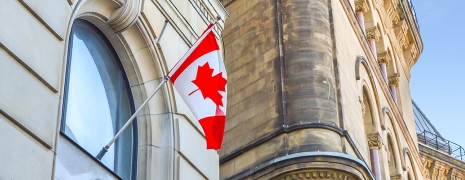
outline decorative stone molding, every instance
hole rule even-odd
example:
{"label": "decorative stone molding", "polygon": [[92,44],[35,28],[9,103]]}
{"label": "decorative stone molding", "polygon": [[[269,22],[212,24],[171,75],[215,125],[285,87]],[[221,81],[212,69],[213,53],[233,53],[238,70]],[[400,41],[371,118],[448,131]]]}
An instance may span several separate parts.
{"label": "decorative stone molding", "polygon": [[391,59],[390,55],[386,50],[385,52],[379,53],[378,54],[378,63],[380,64],[384,64],[388,65],[390,63]]}
{"label": "decorative stone molding", "polygon": [[399,77],[396,73],[395,75],[388,78],[389,86],[393,86],[398,87],[399,83]]}
{"label": "decorative stone molding", "polygon": [[375,7],[378,9],[383,8],[384,0],[375,0]]}
{"label": "decorative stone molding", "polygon": [[398,175],[390,176],[390,180],[403,180],[403,178],[401,174],[396,174]]}
{"label": "decorative stone molding", "polygon": [[412,58],[416,58],[418,54],[418,50],[414,43],[411,43],[406,50]]}
{"label": "decorative stone molding", "polygon": [[350,174],[344,172],[327,170],[310,170],[306,171],[300,171],[280,176],[276,178],[273,178],[273,180],[354,180],[358,179],[356,178]]}
{"label": "decorative stone molding", "polygon": [[360,95],[359,97],[359,101],[361,105],[361,108],[362,116],[365,115],[366,111],[366,105],[365,107],[363,99]]}
{"label": "decorative stone molding", "polygon": [[405,20],[402,20],[396,25],[395,30],[397,40],[398,38],[399,46],[403,49],[405,50],[408,46],[410,43],[409,39],[407,38],[408,26]]}
{"label": "decorative stone molding", "polygon": [[398,15],[397,8],[397,3],[395,1],[391,1],[390,5],[387,10],[387,12],[389,19],[392,23],[392,25],[396,25],[399,21],[400,20],[400,16]]}
{"label": "decorative stone molding", "polygon": [[375,27],[369,28],[366,30],[366,38],[369,39],[374,39],[375,41],[379,41],[380,35],[380,34],[379,30],[377,26],[373,26]]}
{"label": "decorative stone molding", "polygon": [[432,162],[432,160],[427,158],[428,157],[422,156],[421,155],[421,160],[423,165],[422,172],[423,175],[425,179],[430,179],[430,169]]}
{"label": "decorative stone molding", "polygon": [[379,133],[372,133],[374,134],[370,134],[367,136],[368,140],[368,144],[370,149],[381,149],[383,142],[382,144],[382,139]]}
{"label": "decorative stone molding", "polygon": [[464,173],[459,170],[455,168],[451,169],[450,172],[451,180],[464,180],[465,178]]}
{"label": "decorative stone molding", "polygon": [[399,47],[402,47],[402,50],[405,50],[405,44],[409,42],[405,42],[407,41],[406,35],[403,33],[399,33],[398,35],[397,33],[396,39],[397,37]]}
{"label": "decorative stone molding", "polygon": [[448,171],[449,173],[449,168],[446,167],[445,164],[441,163],[442,162],[435,161],[434,166],[432,168],[432,172],[431,179],[441,180],[445,180],[447,179]]}
{"label": "decorative stone molding", "polygon": [[441,165],[440,169],[439,167],[438,180],[446,180],[450,170],[450,168],[445,166],[446,165]]}
{"label": "decorative stone molding", "polygon": [[[123,31],[129,27],[134,24],[140,14],[142,5],[142,0],[125,0],[125,2],[119,2],[124,4],[123,5],[123,6],[119,8],[114,10],[112,13],[111,18],[108,22],[108,24],[116,31],[114,32],[119,32]],[[116,0],[119,1],[124,1],[122,0]]]}
{"label": "decorative stone molding", "polygon": [[369,8],[367,3],[366,0],[358,0],[356,1],[355,2],[355,11],[357,12],[361,12],[365,13],[369,11],[368,10]]}
{"label": "decorative stone molding", "polygon": [[[203,15],[203,19],[208,22],[212,22],[216,20],[217,16],[217,14],[211,11],[206,4],[205,0],[189,0],[197,11]],[[223,25],[220,23],[217,24],[219,25],[213,26],[214,30],[217,34],[221,34],[221,33],[223,29]],[[225,16],[224,18],[226,18]],[[207,2],[208,4],[208,1]]]}
{"label": "decorative stone molding", "polygon": [[80,6],[77,13],[78,17],[82,15],[87,16],[95,17],[107,23],[115,32],[119,32],[123,31],[135,23],[137,19],[141,12],[142,0],[87,0]]}

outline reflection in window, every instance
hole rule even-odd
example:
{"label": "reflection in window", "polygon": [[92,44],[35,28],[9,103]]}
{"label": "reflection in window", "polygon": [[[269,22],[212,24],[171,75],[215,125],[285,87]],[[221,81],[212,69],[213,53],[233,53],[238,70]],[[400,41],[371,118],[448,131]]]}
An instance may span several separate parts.
{"label": "reflection in window", "polygon": [[[88,22],[81,20],[75,20],[70,37],[66,86],[63,113],[63,120],[61,130],[71,139],[93,156],[97,155],[103,146],[107,144],[123,125],[130,116],[133,108],[131,94],[125,73],[115,52],[106,38],[98,29]],[[135,174],[135,166],[133,160],[135,156],[136,127],[133,124],[133,128],[127,128],[124,132],[101,160],[104,165],[115,172],[124,179],[131,179]]]}

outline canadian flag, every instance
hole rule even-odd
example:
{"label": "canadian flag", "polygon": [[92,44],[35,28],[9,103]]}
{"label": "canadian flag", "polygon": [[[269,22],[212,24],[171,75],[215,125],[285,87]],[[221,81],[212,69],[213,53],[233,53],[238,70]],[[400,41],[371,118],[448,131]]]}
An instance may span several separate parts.
{"label": "canadian flag", "polygon": [[221,55],[219,46],[212,30],[213,24],[210,24],[207,29],[182,58],[173,68],[168,75],[175,88],[179,93],[194,115],[199,121],[205,133],[207,144],[207,149],[215,149],[217,150],[221,148],[224,132],[226,117],[226,104],[227,76]]}

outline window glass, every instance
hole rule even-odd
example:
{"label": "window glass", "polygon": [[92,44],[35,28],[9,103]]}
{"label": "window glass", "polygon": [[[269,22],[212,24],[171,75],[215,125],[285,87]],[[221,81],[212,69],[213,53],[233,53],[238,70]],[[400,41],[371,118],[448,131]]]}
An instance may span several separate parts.
{"label": "window glass", "polygon": [[[118,57],[108,41],[105,37],[98,29],[88,22],[81,20],[76,20],[74,24],[70,37],[67,73],[67,78],[65,90],[65,97],[63,113],[62,131],[71,139],[93,156],[96,156],[103,146],[107,144],[124,124],[126,120],[130,117],[133,109],[132,104],[132,99],[127,79]],[[117,141],[111,147],[101,161],[104,165],[118,174],[124,179],[131,179],[131,174],[135,171],[132,160],[136,151],[134,150],[136,137],[134,132],[136,129],[135,124],[131,127],[127,128]]]}

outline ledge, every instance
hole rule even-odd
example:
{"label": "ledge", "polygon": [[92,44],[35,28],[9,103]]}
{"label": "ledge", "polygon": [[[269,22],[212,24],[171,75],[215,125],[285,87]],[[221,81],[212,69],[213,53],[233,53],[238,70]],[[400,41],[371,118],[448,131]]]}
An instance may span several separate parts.
{"label": "ledge", "polygon": [[304,172],[307,168],[308,172],[315,170],[334,170],[356,177],[359,179],[375,179],[370,169],[359,159],[346,154],[334,152],[303,152],[280,157],[261,164],[255,168],[246,170],[232,177],[227,178],[233,180],[251,178],[264,178],[266,179],[271,178],[299,170]]}

